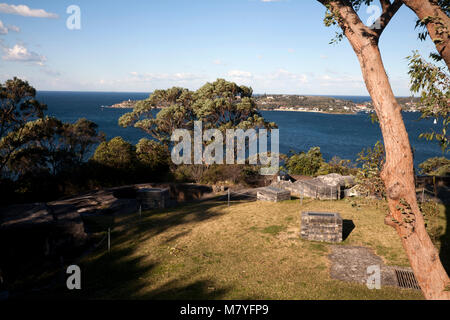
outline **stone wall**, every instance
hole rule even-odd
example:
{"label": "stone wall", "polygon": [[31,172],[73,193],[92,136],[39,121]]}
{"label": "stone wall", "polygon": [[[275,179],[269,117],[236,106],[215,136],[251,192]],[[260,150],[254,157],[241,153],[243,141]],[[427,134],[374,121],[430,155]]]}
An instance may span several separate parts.
{"label": "stone wall", "polygon": [[301,219],[301,237],[306,240],[314,241],[327,242],[337,243],[338,242],[342,242],[343,238],[343,221],[338,213],[327,213],[307,212],[303,212]]}
{"label": "stone wall", "polygon": [[353,187],[355,183],[353,176],[344,176],[337,174],[331,174],[324,176],[320,176],[316,178],[305,180],[299,180],[294,182],[290,181],[278,181],[271,184],[275,187],[287,190],[298,196],[322,200],[340,200],[345,195],[344,191],[348,188]]}
{"label": "stone wall", "polygon": [[140,189],[137,193],[137,198],[138,202],[142,207],[142,209],[146,210],[164,208],[168,208],[170,199],[170,194],[169,189],[146,188],[144,189]]}
{"label": "stone wall", "polygon": [[260,201],[281,202],[280,201],[290,200],[291,198],[291,192],[278,188],[271,186],[270,187],[262,188],[258,190],[257,195],[257,199]]}
{"label": "stone wall", "polygon": [[302,180],[294,182],[286,181],[281,181],[273,184],[273,186],[290,191],[291,193],[301,197],[301,196],[309,198],[324,200],[337,200],[341,199],[341,186],[330,186],[317,179],[312,179],[310,180]]}

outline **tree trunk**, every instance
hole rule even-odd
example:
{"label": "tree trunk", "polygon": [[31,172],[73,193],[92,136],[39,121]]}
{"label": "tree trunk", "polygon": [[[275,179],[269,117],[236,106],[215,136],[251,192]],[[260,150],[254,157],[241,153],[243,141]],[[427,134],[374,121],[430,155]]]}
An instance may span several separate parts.
{"label": "tree trunk", "polygon": [[446,291],[449,284],[449,278],[439,258],[439,254],[427,233],[423,216],[418,206],[416,197],[414,176],[413,157],[408,135],[404,124],[401,109],[396,100],[387,76],[377,44],[369,38],[357,41],[352,41],[350,36],[351,43],[359,59],[366,85],[371,96],[379,119],[386,152],[386,161],[381,175],[386,187],[390,213],[386,217],[385,223],[394,227],[401,238],[403,246],[406,252],[417,280],[424,294],[427,299],[450,299],[450,291]]}
{"label": "tree trunk", "polygon": [[416,13],[419,19],[422,20],[428,17],[434,17],[435,19],[426,24],[429,35],[435,44],[438,51],[443,58],[448,67],[450,68],[450,18],[446,14],[439,6],[439,5],[429,0],[402,0],[403,3]]}

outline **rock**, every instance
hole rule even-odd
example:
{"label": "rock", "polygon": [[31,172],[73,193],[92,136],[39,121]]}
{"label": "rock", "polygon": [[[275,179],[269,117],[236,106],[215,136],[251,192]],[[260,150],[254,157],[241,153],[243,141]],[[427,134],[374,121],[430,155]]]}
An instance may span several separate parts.
{"label": "rock", "polygon": [[[55,203],[51,205],[40,203],[38,204],[27,204],[10,206],[2,209],[0,216],[0,249],[4,254],[6,250],[11,253],[20,252],[22,256],[37,257],[44,257],[59,251],[66,252],[76,247],[82,246],[87,239],[87,235],[84,229],[84,225],[80,215],[75,206]],[[1,245],[7,243],[7,247]]]}
{"label": "rock", "polygon": [[39,226],[51,224],[53,221],[53,217],[49,212],[47,206],[43,203],[37,203],[33,204],[14,205],[3,208],[0,212],[0,230],[5,231],[6,229],[21,228],[26,228]]}
{"label": "rock", "polygon": [[0,214],[0,268],[7,283],[11,283],[26,276],[31,272],[44,272],[50,261],[54,261],[60,256],[69,255],[85,243],[87,236],[84,230],[84,226],[80,216],[73,207],[69,208],[63,207],[55,208],[39,202],[39,204],[27,204],[10,206],[1,209]]}

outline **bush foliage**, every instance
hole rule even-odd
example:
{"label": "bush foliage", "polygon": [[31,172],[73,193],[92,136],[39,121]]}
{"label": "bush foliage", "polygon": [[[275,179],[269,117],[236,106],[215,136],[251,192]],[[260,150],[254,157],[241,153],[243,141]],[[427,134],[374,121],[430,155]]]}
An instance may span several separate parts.
{"label": "bush foliage", "polygon": [[419,167],[420,168],[422,173],[426,175],[437,176],[446,176],[450,175],[450,160],[444,157],[434,157],[436,158],[431,158],[420,164]]}
{"label": "bush foliage", "polygon": [[385,187],[380,175],[385,161],[385,152],[383,144],[381,142],[377,142],[373,148],[364,149],[359,153],[357,161],[360,167],[356,176],[356,181],[358,184],[361,193],[367,196],[374,196],[380,198],[385,198],[386,193],[385,191]]}

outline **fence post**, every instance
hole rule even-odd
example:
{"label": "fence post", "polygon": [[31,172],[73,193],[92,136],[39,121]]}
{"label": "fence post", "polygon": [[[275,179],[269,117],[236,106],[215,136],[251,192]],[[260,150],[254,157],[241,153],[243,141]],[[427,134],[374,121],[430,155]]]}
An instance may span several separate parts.
{"label": "fence post", "polygon": [[140,204],[139,207],[139,217],[142,218],[142,204]]}
{"label": "fence post", "polygon": [[108,228],[108,252],[110,252],[111,246],[111,230],[112,229]]}
{"label": "fence post", "polygon": [[424,201],[424,193],[425,189],[423,186],[422,197],[422,204]]}
{"label": "fence post", "polygon": [[301,206],[303,206],[304,191],[304,184],[302,184],[302,188],[301,199]]}
{"label": "fence post", "polygon": [[436,180],[436,176],[433,176],[433,181],[434,191],[434,195],[436,199],[437,197],[437,193]]}

